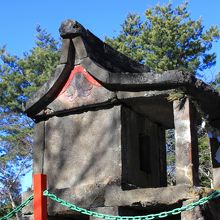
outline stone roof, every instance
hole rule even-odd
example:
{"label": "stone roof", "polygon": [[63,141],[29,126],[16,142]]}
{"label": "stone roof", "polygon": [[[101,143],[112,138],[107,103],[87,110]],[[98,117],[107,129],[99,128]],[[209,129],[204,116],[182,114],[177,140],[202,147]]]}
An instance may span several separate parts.
{"label": "stone roof", "polygon": [[[118,102],[136,98],[146,98],[150,96],[161,96],[161,92],[166,95],[170,93],[170,90],[182,88],[199,103],[200,107],[208,117],[213,126],[220,128],[220,97],[219,93],[213,90],[213,88],[189,73],[175,70],[165,72],[161,74],[153,72],[147,67],[136,62],[115,50],[95,36],[76,21],[68,20],[62,23],[59,30],[63,42],[61,52],[60,62],[50,80],[46,83],[30,98],[26,104],[25,111],[27,115],[35,119],[66,112],[68,111],[81,110],[87,106],[107,105],[112,104],[118,104]],[[109,93],[108,94],[104,92],[106,98],[99,101],[96,96],[95,103],[87,102],[77,106],[70,107],[64,111],[60,108],[51,111],[48,107],[57,98],[70,77],[72,69],[77,66],[81,66],[85,71],[84,75],[88,74]]]}

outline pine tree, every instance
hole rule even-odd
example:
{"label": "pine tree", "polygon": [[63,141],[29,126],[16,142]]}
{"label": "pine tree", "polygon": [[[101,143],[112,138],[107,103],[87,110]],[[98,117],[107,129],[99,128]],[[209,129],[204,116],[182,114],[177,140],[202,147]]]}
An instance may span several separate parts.
{"label": "pine tree", "polygon": [[216,54],[210,51],[212,48],[212,43],[220,38],[218,27],[213,26],[206,30],[202,24],[202,19],[192,20],[187,9],[188,3],[186,2],[174,9],[171,3],[163,6],[156,5],[156,7],[147,9],[145,13],[145,19],[143,22],[138,14],[129,14],[122,26],[119,36],[112,38],[106,38],[106,42],[119,51],[125,54],[131,58],[148,66],[152,71],[161,72],[166,70],[181,69],[186,69],[194,74],[201,74],[202,71],[211,67],[216,63]]}
{"label": "pine tree", "polygon": [[[171,3],[162,6],[158,5],[155,7],[147,9],[145,13],[145,19],[142,21],[140,16],[136,14],[129,14],[123,24],[119,36],[112,38],[106,38],[106,42],[119,51],[125,54],[131,58],[141,63],[146,65],[153,71],[160,73],[167,70],[185,70],[196,76],[204,76],[204,70],[208,69],[215,65],[216,61],[216,54],[211,51],[213,42],[219,40],[220,34],[218,28],[212,25],[209,29],[205,30],[201,19],[195,20],[192,19],[188,10],[188,3],[184,2],[183,4],[174,8]],[[210,178],[211,174],[210,163],[207,162],[208,148],[208,140],[205,133],[202,129],[199,129],[200,166],[200,178],[203,186],[208,186],[210,183]],[[174,161],[175,157],[174,144],[174,132],[169,130],[167,137],[168,169],[168,176],[171,183],[173,183],[175,170]],[[215,85],[219,87],[219,76],[215,80]]]}
{"label": "pine tree", "polygon": [[32,137],[34,122],[23,113],[22,106],[25,101],[30,97],[30,94],[37,90],[43,83],[47,81],[58,63],[59,53],[59,44],[53,37],[40,27],[37,27],[37,32],[35,46],[21,58],[11,55],[7,51],[5,46],[0,49],[0,76],[0,183],[1,201],[0,205],[3,211],[4,207],[8,212],[8,209],[13,208],[20,203],[21,197],[21,189],[20,178],[30,171],[32,160]]}

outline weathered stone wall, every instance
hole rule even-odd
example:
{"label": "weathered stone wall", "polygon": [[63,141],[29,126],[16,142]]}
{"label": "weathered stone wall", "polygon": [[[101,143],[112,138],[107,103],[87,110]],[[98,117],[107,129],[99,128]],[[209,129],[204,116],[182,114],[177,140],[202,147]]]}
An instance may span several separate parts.
{"label": "weathered stone wall", "polygon": [[33,173],[43,173],[44,154],[45,144],[45,123],[46,122],[42,121],[38,123],[37,123],[34,130],[34,136],[33,153]]}
{"label": "weathered stone wall", "polygon": [[86,185],[97,184],[106,184],[120,180],[121,176],[121,155],[120,144],[121,136],[120,113],[120,106],[116,106],[110,109],[95,111],[91,111],[80,114],[71,115],[63,117],[52,117],[46,122],[45,133],[45,138],[44,166],[43,169],[44,173],[48,175],[48,180],[49,188],[79,188]]}
{"label": "weathered stone wall", "polygon": [[129,109],[130,108],[123,107],[122,110],[122,173],[123,189],[141,187],[157,187],[166,186],[166,159],[165,136],[165,131],[162,127],[155,123],[151,121],[146,117],[140,115]]}

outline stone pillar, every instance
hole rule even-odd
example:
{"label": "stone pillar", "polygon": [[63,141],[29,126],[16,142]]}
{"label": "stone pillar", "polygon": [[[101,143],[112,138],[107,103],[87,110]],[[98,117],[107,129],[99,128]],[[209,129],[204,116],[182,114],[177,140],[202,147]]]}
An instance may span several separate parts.
{"label": "stone pillar", "polygon": [[[117,207],[112,207],[108,206],[110,207],[102,207],[92,208],[91,211],[92,211],[103,214],[118,216],[119,214],[119,208]],[[100,218],[96,218],[91,216],[90,219],[91,220],[100,220]]]}
{"label": "stone pillar", "polygon": [[42,122],[38,122],[35,126],[34,133],[34,137],[33,154],[33,173],[43,173],[44,159],[45,141],[45,123],[44,121],[40,121]]}
{"label": "stone pillar", "polygon": [[[205,219],[202,214],[201,208],[198,206],[196,207],[192,210],[189,211],[185,211],[181,213],[181,220],[205,220]],[[195,200],[188,200],[183,202],[183,206],[185,206],[193,202],[195,202]]]}
{"label": "stone pillar", "polygon": [[189,100],[188,97],[184,102],[176,100],[173,104],[174,118],[175,132],[175,136],[176,168],[176,184],[183,184],[198,185],[198,143],[197,139],[196,120],[195,108]]}
{"label": "stone pillar", "polygon": [[220,189],[220,143],[219,143],[217,138],[213,136],[210,136],[209,140],[211,151],[212,162],[213,170],[213,187],[216,188]]}

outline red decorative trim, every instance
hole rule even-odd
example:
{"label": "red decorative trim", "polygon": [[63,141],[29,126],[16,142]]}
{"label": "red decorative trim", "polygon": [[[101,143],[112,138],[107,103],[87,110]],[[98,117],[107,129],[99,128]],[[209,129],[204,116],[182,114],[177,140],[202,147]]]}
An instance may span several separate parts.
{"label": "red decorative trim", "polygon": [[34,220],[47,220],[47,199],[43,194],[44,190],[46,190],[47,186],[47,184],[46,175],[40,173],[38,174],[34,174],[33,177],[34,195],[34,199],[33,203],[34,209]]}
{"label": "red decorative trim", "polygon": [[74,77],[76,73],[82,73],[87,80],[92,84],[98,87],[101,87],[101,84],[96,81],[81,65],[76,65],[78,66],[75,66],[73,70],[72,70],[70,75],[68,79],[63,88],[59,94],[60,95],[64,93],[66,91]]}

